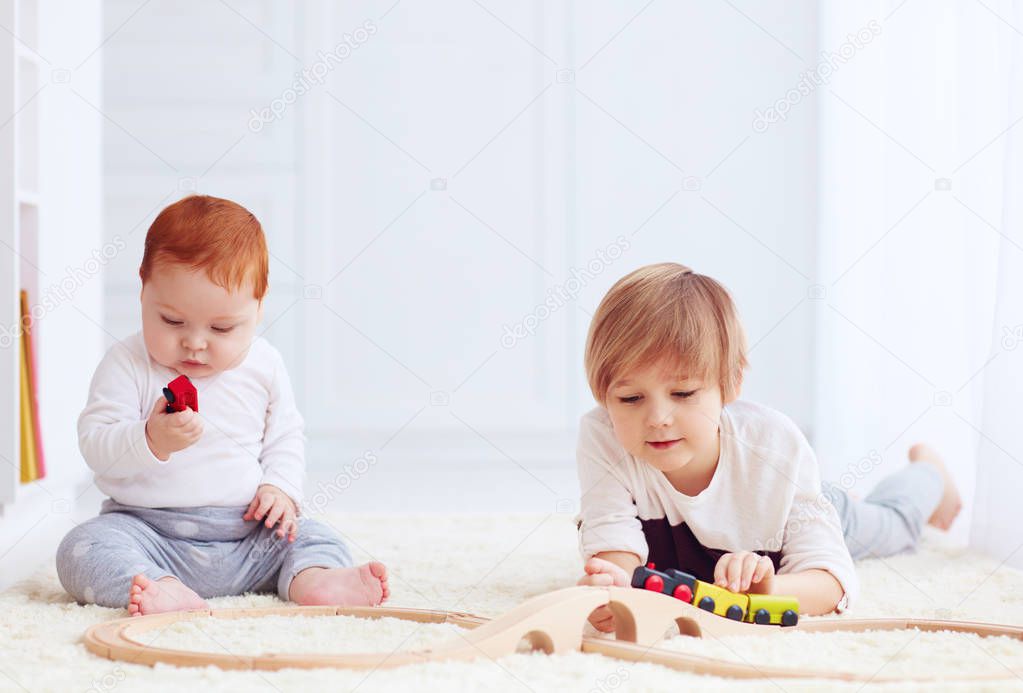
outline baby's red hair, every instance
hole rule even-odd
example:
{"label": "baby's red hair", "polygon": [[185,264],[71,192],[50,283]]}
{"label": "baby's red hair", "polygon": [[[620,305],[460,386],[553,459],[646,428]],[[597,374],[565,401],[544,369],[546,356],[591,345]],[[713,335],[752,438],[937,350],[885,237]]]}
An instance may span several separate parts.
{"label": "baby's red hair", "polygon": [[244,287],[247,281],[251,281],[255,298],[261,301],[267,292],[269,264],[267,246],[261,224],[253,214],[237,203],[224,199],[202,195],[193,195],[180,200],[163,209],[148,230],[143,258],[139,273],[144,285],[158,265],[166,263],[184,265],[194,270],[203,269],[212,282],[230,291],[235,291]]}

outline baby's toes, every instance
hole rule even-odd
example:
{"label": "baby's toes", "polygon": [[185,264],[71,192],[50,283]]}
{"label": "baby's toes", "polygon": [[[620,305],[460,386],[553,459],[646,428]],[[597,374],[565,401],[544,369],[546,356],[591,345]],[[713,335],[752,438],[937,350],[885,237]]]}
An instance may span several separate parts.
{"label": "baby's toes", "polygon": [[390,592],[388,576],[386,568],[383,564],[379,564],[380,568],[380,572],[377,576],[379,580],[382,591],[382,599],[386,600],[390,596]]}

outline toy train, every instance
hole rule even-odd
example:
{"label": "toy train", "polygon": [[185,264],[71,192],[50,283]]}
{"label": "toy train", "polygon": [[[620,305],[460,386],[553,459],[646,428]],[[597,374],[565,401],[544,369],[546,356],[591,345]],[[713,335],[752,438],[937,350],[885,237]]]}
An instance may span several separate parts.
{"label": "toy train", "polygon": [[182,411],[190,407],[193,411],[198,412],[197,390],[188,377],[184,375],[180,375],[169,383],[167,387],[163,388],[163,393],[167,402],[165,410],[167,414]]}
{"label": "toy train", "polygon": [[765,625],[795,626],[798,622],[799,603],[795,597],[736,593],[702,581],[689,574],[676,569],[657,570],[653,562],[635,569],[632,579],[632,587],[663,593],[729,619]]}

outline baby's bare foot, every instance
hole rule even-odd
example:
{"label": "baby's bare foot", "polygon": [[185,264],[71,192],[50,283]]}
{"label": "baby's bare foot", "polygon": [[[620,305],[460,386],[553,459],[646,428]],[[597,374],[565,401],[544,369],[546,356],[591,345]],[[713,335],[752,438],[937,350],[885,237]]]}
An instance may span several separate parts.
{"label": "baby's bare foot", "polygon": [[943,492],[938,505],[928,520],[928,524],[943,530],[948,530],[959,513],[962,507],[962,501],[958,490],[942,459],[935,449],[924,443],[919,443],[912,446],[909,451],[909,459],[913,462],[924,462],[932,465],[939,470],[943,480]]}
{"label": "baby's bare foot", "polygon": [[390,596],[386,567],[381,563],[374,561],[357,567],[329,569],[317,567],[307,568],[294,577],[289,590],[289,596],[291,600],[301,605],[374,606],[379,605]]}
{"label": "baby's bare foot", "polygon": [[154,581],[142,574],[134,575],[130,589],[128,609],[131,616],[137,616],[183,610],[205,609],[210,607],[201,597],[174,577],[165,577]]}

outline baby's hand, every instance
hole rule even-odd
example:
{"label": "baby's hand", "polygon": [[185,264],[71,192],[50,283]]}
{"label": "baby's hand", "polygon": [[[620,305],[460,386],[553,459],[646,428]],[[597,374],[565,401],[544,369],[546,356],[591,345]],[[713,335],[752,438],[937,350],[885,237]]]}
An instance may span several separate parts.
{"label": "baby's hand", "polygon": [[261,520],[266,517],[265,523],[266,527],[274,527],[280,520],[280,525],[276,533],[278,537],[282,538],[287,534],[289,542],[294,542],[297,533],[298,525],[296,518],[297,509],[293,500],[283,491],[277,487],[269,484],[263,484],[258,487],[257,492],[243,516],[243,520]]}
{"label": "baby's hand", "polygon": [[769,557],[747,551],[724,554],[717,562],[714,573],[714,584],[734,592],[745,592],[750,591],[761,594],[771,594],[775,572],[773,562]]}
{"label": "baby's hand", "polygon": [[201,437],[203,430],[202,421],[197,413],[189,408],[179,412],[166,413],[167,399],[161,396],[157,401],[147,420],[145,429],[148,444],[153,454],[161,460],[166,461],[172,453],[189,447]]}
{"label": "baby's hand", "polygon": [[[584,567],[586,574],[578,581],[578,585],[626,587],[630,585],[630,578],[624,569],[608,560],[594,557],[588,560]],[[594,610],[589,617],[589,621],[599,632],[613,632],[615,628],[614,616],[609,607],[601,606]]]}

